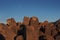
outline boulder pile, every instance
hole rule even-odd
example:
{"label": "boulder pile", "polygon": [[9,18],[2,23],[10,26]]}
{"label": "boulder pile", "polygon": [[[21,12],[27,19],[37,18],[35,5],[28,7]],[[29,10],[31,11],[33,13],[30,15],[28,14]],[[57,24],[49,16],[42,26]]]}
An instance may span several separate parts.
{"label": "boulder pile", "polygon": [[30,18],[25,16],[23,20],[23,22],[16,22],[14,18],[11,18],[7,19],[6,24],[2,23],[0,23],[0,40],[60,40],[60,19],[55,22],[50,22],[46,21],[42,22],[39,22],[39,19],[36,17],[35,16],[31,17]]}

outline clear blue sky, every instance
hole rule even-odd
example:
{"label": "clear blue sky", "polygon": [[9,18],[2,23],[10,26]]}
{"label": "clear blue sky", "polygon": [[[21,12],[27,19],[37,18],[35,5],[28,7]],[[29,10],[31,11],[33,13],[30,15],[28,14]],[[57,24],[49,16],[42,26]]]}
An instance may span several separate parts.
{"label": "clear blue sky", "polygon": [[46,20],[51,21],[55,21],[59,19],[60,19],[60,0],[0,0],[0,22],[6,22],[6,18],[7,19],[12,17],[15,18],[16,21],[22,21],[24,16],[30,16],[28,17],[37,16],[38,17],[40,21],[45,21]]}

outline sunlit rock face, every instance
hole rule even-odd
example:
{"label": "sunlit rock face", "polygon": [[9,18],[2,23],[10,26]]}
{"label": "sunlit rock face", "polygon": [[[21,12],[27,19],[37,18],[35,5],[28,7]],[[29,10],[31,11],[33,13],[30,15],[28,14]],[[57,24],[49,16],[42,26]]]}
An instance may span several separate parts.
{"label": "sunlit rock face", "polygon": [[29,25],[35,26],[39,24],[39,21],[37,17],[34,16],[30,18]]}
{"label": "sunlit rock face", "polygon": [[30,18],[25,16],[23,20],[23,24],[28,25],[29,25]]}
{"label": "sunlit rock face", "polygon": [[6,24],[2,23],[0,23],[0,40],[60,40],[60,19],[55,22],[51,22],[47,21],[47,20],[43,22],[39,22],[39,19],[36,17],[35,16],[31,17],[26,17],[26,15],[23,19],[23,22],[16,22],[14,18],[11,18],[7,19]]}

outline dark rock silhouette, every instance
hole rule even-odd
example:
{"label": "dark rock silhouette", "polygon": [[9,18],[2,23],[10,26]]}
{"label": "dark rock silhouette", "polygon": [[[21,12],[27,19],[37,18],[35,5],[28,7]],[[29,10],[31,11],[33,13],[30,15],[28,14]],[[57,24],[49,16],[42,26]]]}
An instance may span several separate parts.
{"label": "dark rock silhouette", "polygon": [[0,36],[0,40],[5,40],[5,38],[1,33]]}
{"label": "dark rock silhouette", "polygon": [[21,35],[23,36],[23,40],[26,40],[26,26],[22,24],[21,26],[20,24],[20,30],[17,31],[17,34],[15,38],[13,39],[16,40],[17,37]]}
{"label": "dark rock silhouette", "polygon": [[43,35],[39,37],[39,40],[47,40],[44,35]]}

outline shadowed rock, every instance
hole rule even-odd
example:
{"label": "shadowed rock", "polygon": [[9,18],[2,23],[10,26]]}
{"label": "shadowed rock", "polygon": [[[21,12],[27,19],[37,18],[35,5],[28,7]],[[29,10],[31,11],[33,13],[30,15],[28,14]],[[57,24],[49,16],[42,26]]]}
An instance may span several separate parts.
{"label": "shadowed rock", "polygon": [[5,38],[1,33],[0,36],[0,40],[5,40]]}

